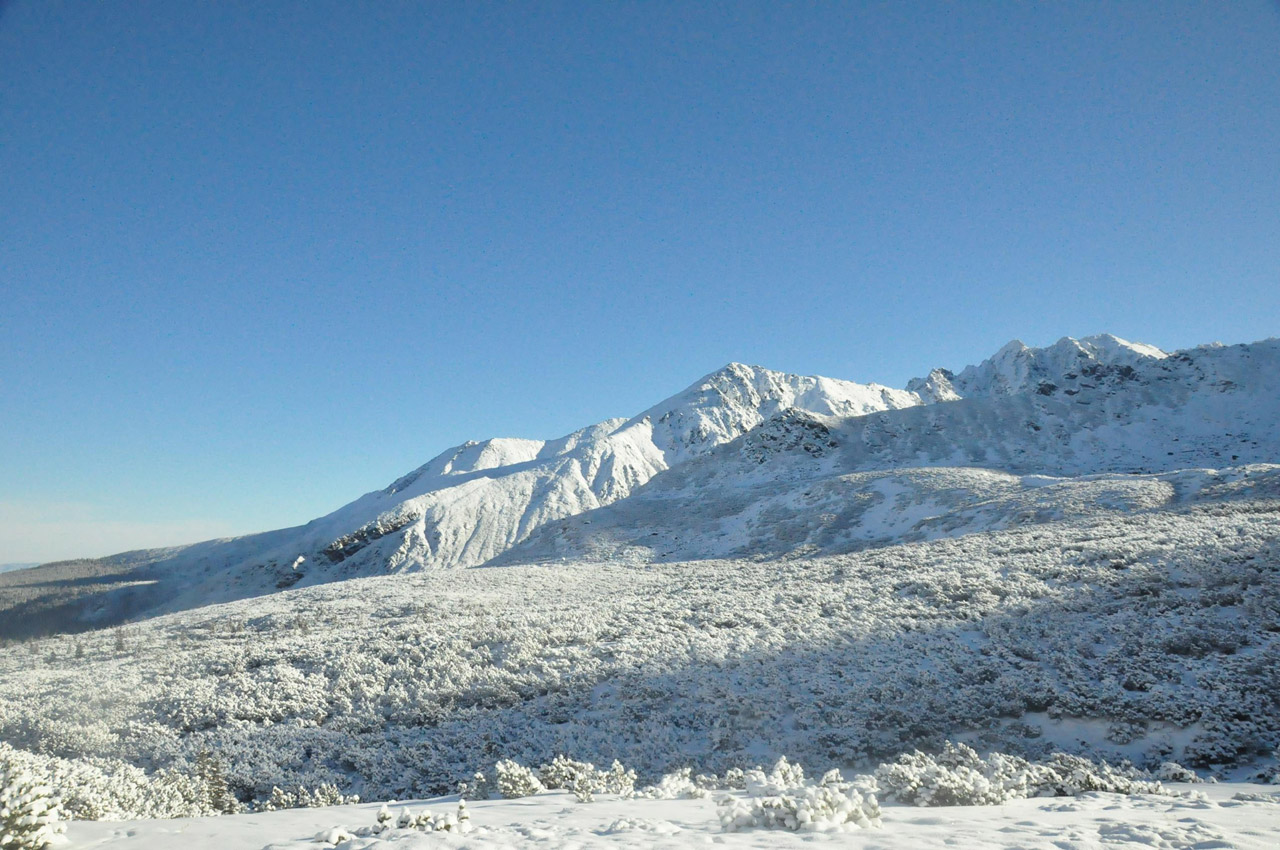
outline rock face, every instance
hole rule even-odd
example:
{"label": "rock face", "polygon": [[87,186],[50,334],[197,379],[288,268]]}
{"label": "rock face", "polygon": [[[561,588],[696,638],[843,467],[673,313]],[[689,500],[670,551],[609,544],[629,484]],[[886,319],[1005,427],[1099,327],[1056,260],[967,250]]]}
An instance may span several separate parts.
{"label": "rock face", "polygon": [[[1218,467],[1279,461],[1280,342],[1201,348],[1172,354],[1105,335],[1063,340],[1040,350],[1013,341],[987,360],[957,372],[937,369],[902,390],[730,364],[633,418],[606,420],[555,440],[494,439],[455,446],[392,483],[301,527],[159,551],[130,553],[90,563],[114,577],[101,592],[80,590],[73,612],[60,602],[56,609],[85,628],[135,616],[357,576],[619,552],[640,558],[694,556],[709,552],[773,555],[842,549],[920,532],[931,504],[943,513],[1010,490],[1005,477],[1167,472],[1192,467]],[[17,604],[0,576],[0,614]],[[927,467],[965,469],[940,476],[899,472]],[[23,600],[39,588],[39,568],[24,580]]]}

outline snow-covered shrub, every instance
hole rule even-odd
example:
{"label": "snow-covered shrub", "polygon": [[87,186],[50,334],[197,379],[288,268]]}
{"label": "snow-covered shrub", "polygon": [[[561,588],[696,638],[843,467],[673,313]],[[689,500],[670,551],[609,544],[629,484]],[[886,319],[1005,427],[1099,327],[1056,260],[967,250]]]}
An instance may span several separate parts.
{"label": "snow-covered shrub", "polygon": [[1273,763],[1256,772],[1250,777],[1250,781],[1256,782],[1262,784],[1276,784],[1280,785],[1280,750],[1272,754]]}
{"label": "snow-covered shrub", "polygon": [[466,806],[465,800],[459,800],[456,819],[457,825],[457,831],[462,833],[469,832],[471,828],[470,814]]}
{"label": "snow-covered shrub", "polygon": [[461,797],[476,800],[490,800],[496,792],[492,777],[482,771],[476,771],[469,780],[464,780],[458,783],[457,792]]}
{"label": "snow-covered shrub", "polygon": [[680,799],[703,798],[708,795],[708,790],[694,781],[691,768],[686,767],[671,773],[665,774],[656,785],[646,787],[636,795],[645,798],[663,800]]}
{"label": "snow-covered shrub", "polygon": [[[876,797],[842,780],[838,771],[829,771],[818,785],[805,785],[803,772],[798,765],[789,765],[784,756],[762,783],[748,779],[749,792],[747,797],[727,797],[717,802],[722,828],[729,832],[752,828],[770,828],[797,831],[839,831],[880,826],[880,809]],[[763,771],[749,771],[748,775],[758,773],[763,776]]]}
{"label": "snow-covered shrub", "polygon": [[755,795],[767,795],[781,793],[788,789],[803,787],[805,783],[805,773],[801,765],[791,763],[784,754],[777,760],[769,773],[765,774],[762,768],[757,767],[744,772],[744,786],[749,793]]}
{"label": "snow-covered shrub", "polygon": [[619,761],[615,760],[608,771],[598,771],[592,763],[572,760],[559,754],[551,763],[542,765],[539,769],[538,774],[543,786],[548,789],[566,789],[572,791],[580,802],[592,802],[596,793],[608,793],[626,797],[633,795],[636,776],[635,772],[624,767]]}
{"label": "snow-covered shrub", "polygon": [[206,782],[187,770],[163,769],[150,775],[119,760],[98,758],[70,760],[17,750],[0,741],[0,762],[34,777],[39,784],[59,789],[60,810],[71,818],[89,820],[121,820],[141,818],[164,818],[215,815],[221,812],[211,806],[212,795]]}
{"label": "snow-covered shrub", "polygon": [[296,798],[294,794],[285,791],[274,785],[267,801],[260,803],[259,808],[263,811],[275,811],[294,808],[296,803]]}
{"label": "snow-covered shrub", "polygon": [[545,790],[542,784],[532,770],[519,764],[513,760],[505,759],[497,762],[494,767],[495,780],[494,784],[499,794],[503,797],[509,799],[531,796]]}
{"label": "snow-covered shrub", "polygon": [[604,793],[613,794],[626,798],[633,796],[635,792],[635,784],[637,777],[636,771],[625,767],[621,762],[615,759],[612,763],[609,770],[597,773],[597,779],[600,783],[599,790]]}
{"label": "snow-covered shrub", "polygon": [[215,813],[232,814],[241,811],[242,807],[237,799],[230,792],[227,785],[223,761],[208,750],[202,750],[197,756],[193,772],[195,778],[204,788],[207,806]]}
{"label": "snow-covered shrub", "polygon": [[58,808],[49,789],[18,768],[0,760],[0,849],[5,850],[41,850],[55,842],[65,828],[59,821]]}
{"label": "snow-covered shrub", "polygon": [[1057,752],[1046,763],[1033,763],[1019,757],[1001,753],[992,753],[984,759],[966,745],[947,742],[941,754],[933,756],[918,751],[900,756],[895,762],[880,765],[874,775],[885,796],[907,804],[925,806],[992,805],[1015,799],[1037,796],[1072,796],[1094,791],[1101,791],[1125,794],[1164,793],[1163,786],[1130,766],[1118,768]]}
{"label": "snow-covered shrub", "polygon": [[997,804],[1013,798],[1029,796],[1028,787],[1034,781],[1026,775],[1031,765],[1019,759],[1011,759],[996,753],[985,761],[969,746],[947,742],[943,752],[935,757],[918,751],[900,756],[895,762],[881,765],[875,772],[876,780],[886,796],[907,804],[923,806],[979,805]]}
{"label": "snow-covered shrub", "polygon": [[1159,781],[1127,764],[1116,767],[1102,762],[1094,762],[1080,756],[1056,752],[1045,765],[1050,771],[1048,779],[1039,789],[1039,795],[1074,796],[1089,792],[1106,792],[1130,795],[1135,794],[1164,794],[1168,793]]}
{"label": "snow-covered shrub", "polygon": [[569,789],[583,776],[594,778],[596,771],[592,763],[576,761],[558,754],[551,763],[542,765],[538,771],[539,778],[544,787],[550,790]]}
{"label": "snow-covered shrub", "polygon": [[570,787],[571,790],[578,802],[594,802],[595,798],[596,784],[593,776],[584,774],[574,779]]}
{"label": "snow-covered shrub", "polygon": [[1156,778],[1163,782],[1199,783],[1204,781],[1196,772],[1175,762],[1168,761],[1162,763],[1154,773]]}
{"label": "snow-covered shrub", "polygon": [[424,832],[443,832],[466,833],[471,830],[470,816],[464,801],[460,800],[456,813],[435,814],[427,809],[415,815],[409,808],[402,809],[398,817],[394,816],[386,804],[382,805],[375,817],[375,824],[370,827],[361,827],[355,831],[355,837],[377,836],[394,829]]}
{"label": "snow-covered shrub", "polygon": [[352,840],[356,837],[353,833],[347,831],[339,827],[335,827],[321,832],[316,835],[314,840],[319,843],[324,843],[336,846],[344,842]]}
{"label": "snow-covered shrub", "polygon": [[272,811],[297,808],[311,808],[349,805],[359,803],[360,799],[358,795],[343,795],[336,785],[329,783],[323,783],[311,791],[301,785],[295,791],[286,791],[274,786],[268,800],[262,803],[259,808],[265,811]]}
{"label": "snow-covered shrub", "polygon": [[669,821],[655,821],[642,818],[625,817],[616,819],[602,829],[597,830],[597,834],[604,835],[615,835],[624,833],[635,832],[651,833],[655,835],[673,835],[681,831],[680,827]]}

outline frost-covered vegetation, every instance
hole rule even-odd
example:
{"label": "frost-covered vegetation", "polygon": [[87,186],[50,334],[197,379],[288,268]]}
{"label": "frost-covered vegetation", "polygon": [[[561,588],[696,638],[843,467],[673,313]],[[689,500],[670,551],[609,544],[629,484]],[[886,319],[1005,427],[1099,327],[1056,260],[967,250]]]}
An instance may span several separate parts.
{"label": "frost-covered vegetation", "polygon": [[[15,643],[0,655],[0,736],[12,761],[57,790],[71,815],[89,819],[207,814],[271,801],[274,789],[333,787],[366,799],[405,799],[446,792],[499,759],[548,766],[559,753],[607,766],[616,759],[649,784],[683,767],[723,775],[785,752],[815,770],[873,765],[917,748],[936,753],[948,739],[1035,760],[1059,750],[1113,763],[1128,758],[1144,769],[1174,761],[1209,772],[1266,770],[1280,732],[1280,501],[1253,497],[1047,524],[815,559],[710,561],[643,566],[573,563],[374,578],[288,591],[138,623],[125,629]],[[198,767],[202,752],[216,754],[216,770]]]}
{"label": "frost-covered vegetation", "polygon": [[0,850],[42,850],[53,842],[66,828],[59,820],[59,811],[51,790],[6,758],[0,752]]}
{"label": "frost-covered vegetation", "polygon": [[629,798],[634,792],[636,774],[615,760],[608,770],[598,770],[592,763],[573,760],[558,754],[549,764],[543,764],[536,773],[508,758],[497,762],[491,775],[478,771],[471,781],[460,783],[459,790],[462,795],[474,799],[487,799],[495,795],[510,799],[530,796],[545,790],[571,790],[580,802],[592,802],[596,793],[606,793]]}
{"label": "frost-covered vegetation", "polygon": [[728,832],[754,828],[783,829],[794,831],[842,831],[880,826],[880,810],[872,784],[845,781],[838,770],[829,770],[817,784],[806,783],[803,769],[781,757],[768,775],[758,768],[744,772],[745,796],[724,796],[717,802],[722,828]]}
{"label": "frost-covered vegetation", "polygon": [[[1166,792],[1159,780],[1127,764],[1119,768],[1064,753],[1054,753],[1047,762],[1039,763],[997,752],[984,758],[967,745],[947,743],[942,752],[935,756],[918,751],[900,756],[895,762],[881,765],[875,772],[876,781],[886,797],[906,804],[928,806],[993,805],[1016,799],[1038,796],[1071,796],[1097,791],[1125,794],[1161,794]],[[1194,773],[1173,763],[1166,763],[1160,767],[1166,773],[1183,774],[1182,780],[1194,779]]]}

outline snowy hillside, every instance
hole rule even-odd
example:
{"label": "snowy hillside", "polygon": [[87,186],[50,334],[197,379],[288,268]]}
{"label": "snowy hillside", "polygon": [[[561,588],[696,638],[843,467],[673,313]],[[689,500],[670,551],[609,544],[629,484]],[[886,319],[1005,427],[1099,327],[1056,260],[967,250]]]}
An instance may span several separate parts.
{"label": "snowy hillside", "polygon": [[0,744],[68,789],[68,806],[100,818],[201,813],[182,791],[202,752],[216,752],[239,799],[266,801],[273,790],[331,784],[369,800],[439,795],[504,757],[537,766],[559,753],[605,765],[618,758],[646,784],[682,767],[719,774],[789,755],[816,776],[833,767],[864,770],[915,747],[938,748],[948,739],[1040,759],[1059,749],[1154,769],[1169,760],[1238,780],[1273,771],[1280,741],[1280,497],[1272,485],[1250,489],[1230,480],[1207,484],[1192,502],[816,558],[712,560],[665,564],[585,563],[412,573],[326,584],[149,619],[125,628],[29,641],[0,654]]}

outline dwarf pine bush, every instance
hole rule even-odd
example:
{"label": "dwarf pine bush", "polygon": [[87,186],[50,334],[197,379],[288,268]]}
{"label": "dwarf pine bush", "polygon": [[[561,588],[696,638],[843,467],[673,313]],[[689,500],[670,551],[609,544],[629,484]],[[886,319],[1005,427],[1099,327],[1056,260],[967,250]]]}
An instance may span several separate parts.
{"label": "dwarf pine bush", "polygon": [[750,828],[784,829],[794,831],[842,831],[880,826],[880,807],[874,794],[860,789],[853,783],[843,781],[838,771],[829,771],[816,786],[804,784],[804,771],[797,765],[792,765],[783,756],[768,776],[758,769],[748,772],[748,797],[727,797],[719,801],[718,807],[722,828],[729,832]]}
{"label": "dwarf pine bush", "polygon": [[885,796],[906,804],[922,806],[993,805],[1012,799],[1040,796],[1072,796],[1095,791],[1129,794],[1166,794],[1160,782],[1131,767],[1117,767],[1058,752],[1045,763],[1033,763],[1019,757],[994,752],[984,759],[967,745],[948,742],[941,753],[935,756],[918,751],[900,756],[896,761],[880,765],[874,775]]}
{"label": "dwarf pine bush", "polygon": [[424,832],[449,832],[463,834],[471,831],[470,816],[464,801],[460,800],[456,813],[445,812],[439,814],[426,810],[416,814],[408,808],[402,809],[398,817],[394,816],[386,804],[382,805],[376,814],[374,826],[357,828],[354,833],[354,837],[367,837],[381,835],[394,829]]}
{"label": "dwarf pine bush", "polygon": [[693,798],[703,798],[707,796],[708,789],[694,780],[691,768],[686,767],[671,773],[665,774],[656,785],[646,787],[638,795],[646,798],[663,800]]}
{"label": "dwarf pine bush", "polygon": [[542,784],[532,770],[509,759],[504,759],[496,763],[494,768],[495,778],[495,786],[502,797],[509,799],[531,796],[545,790]]}
{"label": "dwarf pine bush", "polygon": [[496,791],[493,778],[482,771],[476,771],[469,780],[458,782],[457,791],[462,797],[477,800],[486,800],[491,799]]}
{"label": "dwarf pine bush", "polygon": [[301,786],[293,791],[286,791],[274,786],[268,800],[260,804],[259,809],[266,811],[272,811],[297,808],[311,808],[337,806],[360,803],[359,795],[343,795],[336,785],[329,783],[323,783],[311,791]]}
{"label": "dwarf pine bush", "polygon": [[605,793],[628,797],[633,796],[636,777],[635,771],[626,768],[616,759],[608,771],[598,771],[592,763],[573,760],[559,754],[551,763],[542,765],[537,773],[545,789],[564,789],[572,791],[580,802],[592,802],[596,793]]}
{"label": "dwarf pine bush", "polygon": [[562,755],[557,755],[551,763],[542,765],[538,771],[538,776],[544,787],[550,790],[569,789],[584,775],[594,777],[596,771],[594,765],[590,763],[572,760]]}
{"label": "dwarf pine bush", "polygon": [[204,786],[207,806],[214,812],[224,814],[233,814],[239,812],[242,808],[239,802],[228,789],[222,760],[206,749],[197,754],[193,772],[196,779]]}
{"label": "dwarf pine bush", "polygon": [[58,809],[49,789],[9,763],[0,762],[0,849],[5,850],[41,850],[53,843],[65,828],[59,821]]}
{"label": "dwarf pine bush", "polygon": [[1203,782],[1200,776],[1193,770],[1175,762],[1166,761],[1162,763],[1155,772],[1156,779],[1166,782],[1174,782],[1197,783]]}

